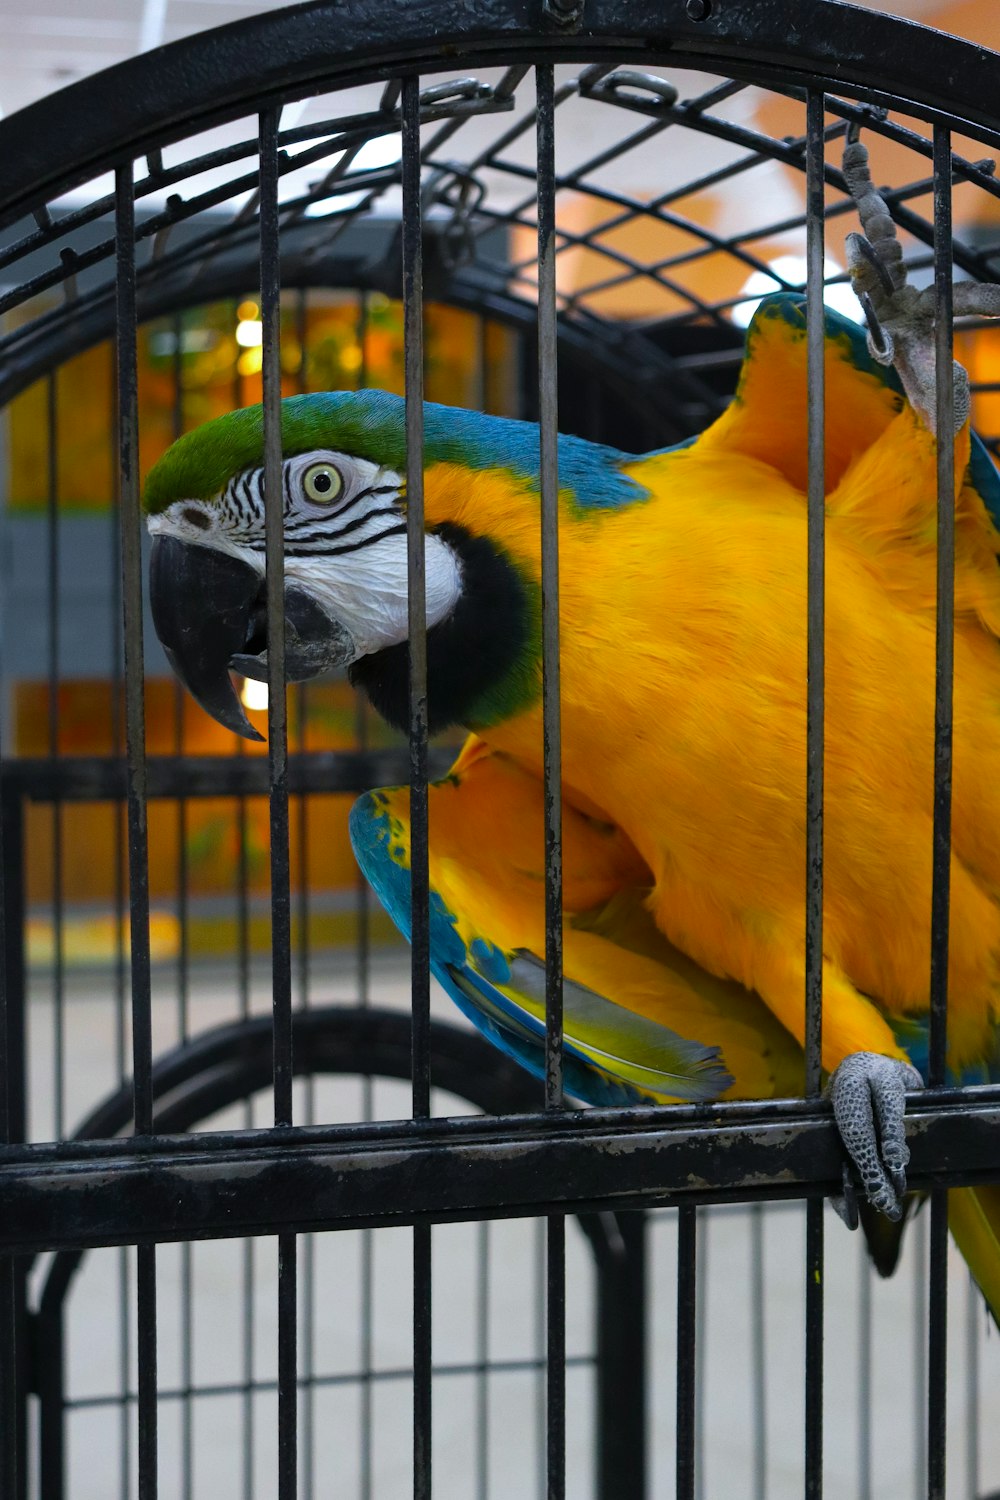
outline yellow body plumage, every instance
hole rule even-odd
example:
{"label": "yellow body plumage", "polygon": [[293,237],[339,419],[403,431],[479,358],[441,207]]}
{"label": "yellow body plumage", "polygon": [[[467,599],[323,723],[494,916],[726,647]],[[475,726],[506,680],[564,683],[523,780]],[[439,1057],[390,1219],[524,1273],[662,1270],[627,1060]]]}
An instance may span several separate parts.
{"label": "yellow body plumage", "polygon": [[[567,805],[622,829],[644,863],[651,913],[665,937],[706,969],[755,990],[794,1037],[803,1040],[804,975],[806,564],[804,330],[780,316],[758,320],[739,395],[724,417],[689,448],[638,460],[626,471],[649,492],[647,501],[617,509],[582,511],[563,495],[560,531],[563,781]],[[898,395],[854,364],[846,338],[827,340],[826,727],[823,1065],[829,1070],[857,1049],[901,1055],[887,1017],[922,1014],[928,1009],[934,697],[935,456],[933,440]],[[992,1055],[1000,973],[1000,653],[994,632],[1000,619],[1000,541],[975,490],[959,485],[949,1062],[956,1069]],[[436,465],[425,476],[428,523],[450,519],[491,536],[527,571],[539,574],[538,496],[507,474]],[[536,776],[542,771],[539,707],[481,731],[485,740]],[[956,442],[956,474],[966,473],[968,431]]]}

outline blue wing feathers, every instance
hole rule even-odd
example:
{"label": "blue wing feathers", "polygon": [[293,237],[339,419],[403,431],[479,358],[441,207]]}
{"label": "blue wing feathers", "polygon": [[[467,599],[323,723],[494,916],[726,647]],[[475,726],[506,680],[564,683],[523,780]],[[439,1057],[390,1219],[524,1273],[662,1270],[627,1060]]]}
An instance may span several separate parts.
{"label": "blue wing feathers", "polygon": [[[688,1040],[566,980],[566,991],[577,1000],[593,1037],[584,1051],[571,1037],[564,1037],[564,1075],[567,1094],[589,1103],[606,1105],[648,1102],[662,1096],[695,1100],[715,1099],[733,1081],[725,1069],[718,1049]],[[530,955],[519,955],[514,960],[485,938],[474,938],[467,948],[439,892],[430,890],[430,969],[461,1011],[485,1036],[536,1076],[545,1077],[545,1023],[538,1011],[537,979]],[[350,815],[350,836],[359,865],[399,930],[409,939],[411,924],[410,871],[394,854],[399,836],[382,795],[375,791],[359,799]],[[621,1041],[617,1056],[610,1043]],[[638,1043],[629,1056],[629,1040]],[[517,1002],[523,989],[524,1005]]]}

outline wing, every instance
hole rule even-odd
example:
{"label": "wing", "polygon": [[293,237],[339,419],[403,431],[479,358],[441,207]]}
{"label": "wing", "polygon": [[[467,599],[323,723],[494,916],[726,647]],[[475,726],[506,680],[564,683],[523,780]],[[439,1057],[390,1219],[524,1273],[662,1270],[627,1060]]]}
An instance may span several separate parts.
{"label": "wing", "polygon": [[[933,611],[936,594],[936,448],[933,437],[906,400],[896,372],[871,360],[864,331],[842,315],[825,309],[825,450],[828,524],[858,552],[888,590],[907,607]],[[699,457],[741,454],[769,464],[805,495],[807,480],[806,300],[798,294],[778,294],[763,301],[751,321],[737,393],[728,410],[700,436],[693,448]],[[1000,476],[980,439],[966,426],[956,435],[956,612],[984,625],[994,635],[1000,634]]]}
{"label": "wing", "polygon": [[[661,937],[643,903],[649,873],[620,831],[567,806],[564,810],[564,1058],[567,1093],[593,1104],[710,1100],[727,1091],[740,1096],[766,1096],[801,1088],[801,1051],[757,997],[700,969]],[[539,781],[508,759],[472,739],[446,780],[430,788],[431,957],[433,972],[457,1004],[485,1035],[537,1075],[543,1076],[545,1023],[542,799]],[[361,867],[400,930],[409,937],[410,877],[408,789],[373,791],[357,803],[351,815],[351,838]]]}

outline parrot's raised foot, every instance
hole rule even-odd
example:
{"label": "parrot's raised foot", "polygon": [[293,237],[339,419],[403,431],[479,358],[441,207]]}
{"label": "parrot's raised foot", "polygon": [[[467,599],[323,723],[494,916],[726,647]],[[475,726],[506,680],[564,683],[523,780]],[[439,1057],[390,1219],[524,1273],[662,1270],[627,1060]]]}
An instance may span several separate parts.
{"label": "parrot's raised foot", "polygon": [[[857,208],[863,232],[848,234],[846,244],[850,279],[867,318],[869,352],[878,363],[895,366],[909,401],[932,433],[936,433],[935,341],[935,295],[933,285],[920,290],[909,285],[894,222],[887,205],[872,183],[868,152],[855,127],[849,129],[842,162],[845,181]],[[953,286],[954,314],[988,317],[1000,317],[1000,285],[962,281]],[[954,363],[954,431],[958,431],[968,418],[970,407],[969,380],[963,366]]]}
{"label": "parrot's raised foot", "polygon": [[[905,1168],[910,1158],[903,1127],[906,1090],[923,1087],[919,1072],[908,1063],[868,1051],[849,1055],[832,1074],[827,1090],[841,1139],[860,1176],[868,1201],[894,1221],[902,1215],[902,1200],[906,1189]],[[843,1201],[836,1199],[835,1206],[850,1228],[857,1227],[857,1209],[849,1176],[845,1172]]]}

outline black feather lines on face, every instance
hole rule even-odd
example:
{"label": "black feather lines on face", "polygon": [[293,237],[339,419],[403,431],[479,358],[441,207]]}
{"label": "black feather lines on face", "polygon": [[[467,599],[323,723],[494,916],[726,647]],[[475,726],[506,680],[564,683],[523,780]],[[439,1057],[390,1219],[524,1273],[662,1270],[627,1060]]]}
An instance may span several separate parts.
{"label": "black feather lines on face", "polygon": [[[503,697],[502,685],[518,666],[530,646],[530,609],[524,580],[506,556],[490,541],[449,522],[434,528],[434,533],[450,546],[459,560],[462,573],[462,590],[452,613],[427,631],[429,733],[435,734],[455,724],[477,727],[472,716],[488,704],[494,689],[498,689],[498,706]],[[349,670],[350,681],[366,693],[377,712],[394,727],[406,733],[409,722],[409,647],[406,641],[357,660]],[[478,720],[481,724],[506,715],[500,712]]]}

